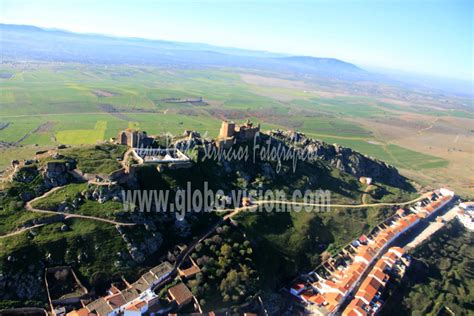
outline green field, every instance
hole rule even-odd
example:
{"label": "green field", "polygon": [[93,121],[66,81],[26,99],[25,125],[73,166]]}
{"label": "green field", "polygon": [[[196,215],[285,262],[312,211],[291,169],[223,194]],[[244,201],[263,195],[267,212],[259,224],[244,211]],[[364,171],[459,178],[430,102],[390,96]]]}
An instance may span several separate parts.
{"label": "green field", "polygon": [[[443,159],[403,148],[375,138],[371,132],[355,122],[351,118],[376,119],[399,115],[400,106],[379,102],[370,97],[320,97],[315,93],[298,89],[251,84],[242,80],[238,72],[218,69],[194,70],[168,70],[142,66],[91,66],[75,64],[30,64],[19,66],[5,64],[0,67],[1,72],[15,74],[9,79],[0,79],[0,123],[10,123],[0,131],[0,141],[18,144],[8,149],[0,149],[0,169],[5,168],[15,156],[22,158],[36,149],[64,144],[94,144],[116,136],[119,130],[129,127],[141,128],[151,134],[171,133],[178,136],[186,129],[197,130],[209,137],[215,137],[219,130],[221,120],[225,118],[241,121],[250,118],[261,123],[264,129],[291,129],[302,131],[315,138],[350,147],[399,167],[415,170],[445,167],[448,162]],[[203,97],[204,104],[180,103],[169,103],[168,98],[193,99]],[[463,114],[438,111],[437,115],[448,115]],[[375,141],[383,145],[372,145],[368,141]],[[280,99],[281,94],[291,99]]]}

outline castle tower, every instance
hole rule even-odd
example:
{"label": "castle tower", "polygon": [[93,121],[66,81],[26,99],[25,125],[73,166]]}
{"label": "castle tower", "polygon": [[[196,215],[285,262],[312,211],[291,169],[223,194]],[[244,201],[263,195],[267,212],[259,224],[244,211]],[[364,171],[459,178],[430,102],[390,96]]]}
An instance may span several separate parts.
{"label": "castle tower", "polygon": [[235,124],[234,122],[223,121],[221,127],[219,135],[219,138],[224,139],[229,138],[234,136]]}

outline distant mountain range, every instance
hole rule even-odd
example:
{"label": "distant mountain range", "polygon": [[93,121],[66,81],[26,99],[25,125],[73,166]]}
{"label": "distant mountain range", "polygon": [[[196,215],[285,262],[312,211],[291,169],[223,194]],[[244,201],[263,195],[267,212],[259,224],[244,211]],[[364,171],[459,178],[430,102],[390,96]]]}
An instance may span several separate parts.
{"label": "distant mountain range", "polygon": [[352,64],[337,59],[327,58],[318,58],[306,56],[292,56],[267,52],[214,46],[206,44],[175,42],[169,41],[119,37],[91,34],[81,34],[55,29],[45,29],[33,26],[0,24],[1,40],[1,47],[3,60],[35,60],[109,64],[129,64],[180,67],[214,66],[247,68],[265,70],[280,71],[346,79],[360,79],[370,76],[368,72]]}

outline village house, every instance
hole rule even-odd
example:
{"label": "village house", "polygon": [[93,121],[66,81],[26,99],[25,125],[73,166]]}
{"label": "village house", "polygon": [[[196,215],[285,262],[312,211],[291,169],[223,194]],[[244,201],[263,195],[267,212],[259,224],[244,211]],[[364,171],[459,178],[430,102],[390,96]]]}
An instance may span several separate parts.
{"label": "village house", "polygon": [[178,310],[193,301],[194,296],[193,295],[187,286],[183,283],[180,283],[168,289],[168,293],[170,302],[174,302],[177,304]]}
{"label": "village house", "polygon": [[180,276],[184,279],[186,279],[190,278],[194,276],[201,271],[199,267],[193,259],[189,257],[185,264],[187,264],[178,268],[178,272]]}
{"label": "village house", "polygon": [[375,314],[379,310],[383,302],[379,299],[389,279],[389,275],[383,272],[390,266],[386,263],[390,263],[391,267],[396,261],[398,265],[403,265],[401,260],[404,255],[404,251],[399,247],[390,247],[381,259],[380,258],[362,283],[357,292],[354,299],[347,306],[342,313],[343,316],[351,316],[355,315],[362,316]]}
{"label": "village house", "polygon": [[140,277],[137,281],[132,284],[127,283],[127,287],[121,291],[113,285],[110,289],[108,295],[91,302],[80,309],[69,312],[66,316],[87,316],[91,315],[102,316],[109,316],[124,315],[131,316],[140,315],[148,310],[152,306],[158,302],[158,297],[152,290],[152,288],[167,277],[172,272],[173,267],[170,263],[165,261],[152,269]]}

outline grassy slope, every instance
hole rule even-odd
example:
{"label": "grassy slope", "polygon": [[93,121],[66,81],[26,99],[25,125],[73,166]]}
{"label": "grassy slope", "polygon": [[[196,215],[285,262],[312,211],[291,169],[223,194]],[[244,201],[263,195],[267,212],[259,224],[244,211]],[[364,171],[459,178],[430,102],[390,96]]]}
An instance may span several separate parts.
{"label": "grassy slope", "polygon": [[67,158],[71,158],[77,161],[77,168],[85,173],[107,174],[112,172],[121,168],[121,166],[117,159],[122,159],[126,150],[126,146],[119,146],[107,144],[101,144],[103,145],[90,146],[76,147],[65,149],[59,152]]}
{"label": "grassy slope", "polygon": [[319,255],[324,251],[334,253],[353,239],[363,233],[368,231],[391,213],[386,209],[371,208],[367,209],[359,209],[341,210],[333,209],[326,213],[304,212],[241,213],[235,219],[244,232],[250,237],[256,248],[256,258],[262,284],[265,289],[271,289],[282,285],[300,273],[309,271],[317,266],[319,262]]}

